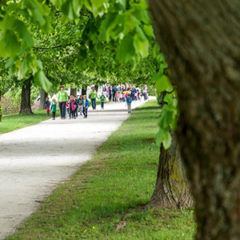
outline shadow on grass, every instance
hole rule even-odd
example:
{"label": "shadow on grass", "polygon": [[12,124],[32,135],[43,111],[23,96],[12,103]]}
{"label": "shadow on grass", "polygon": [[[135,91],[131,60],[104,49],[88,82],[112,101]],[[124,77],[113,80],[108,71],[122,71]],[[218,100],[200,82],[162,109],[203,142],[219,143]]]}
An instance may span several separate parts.
{"label": "shadow on grass", "polygon": [[145,110],[160,110],[160,107],[158,106],[147,106],[145,107],[137,108],[133,111],[141,111],[141,112]]}

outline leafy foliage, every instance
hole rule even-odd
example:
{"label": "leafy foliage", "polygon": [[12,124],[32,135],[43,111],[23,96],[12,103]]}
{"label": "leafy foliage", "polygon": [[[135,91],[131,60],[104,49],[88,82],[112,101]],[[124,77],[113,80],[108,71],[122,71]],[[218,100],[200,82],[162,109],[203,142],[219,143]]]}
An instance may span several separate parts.
{"label": "leafy foliage", "polygon": [[[119,0],[113,1],[105,0],[17,0],[15,1],[3,1],[0,10],[0,56],[6,64],[6,67],[11,75],[11,81],[18,81],[20,85],[26,79],[33,75],[35,83],[48,92],[61,83],[68,83],[72,85],[87,85],[94,83],[134,82],[138,84],[147,83],[156,86],[157,92],[172,91],[172,87],[165,72],[168,67],[163,56],[154,41],[154,36],[146,0]],[[160,129],[158,136],[158,141],[164,144],[166,148],[170,146],[171,138],[168,130],[173,128],[174,116],[176,119],[176,98],[174,94],[170,95],[165,99],[168,103],[163,107],[159,125]]]}
{"label": "leafy foliage", "polygon": [[156,141],[161,144],[162,143],[165,149],[169,148],[171,145],[172,136],[171,138],[171,132],[175,130],[177,115],[178,114],[177,107],[177,102],[176,98],[175,93],[170,93],[172,94],[167,94],[164,99],[165,104],[164,105],[162,109],[160,117],[159,124],[160,129],[157,135]]}

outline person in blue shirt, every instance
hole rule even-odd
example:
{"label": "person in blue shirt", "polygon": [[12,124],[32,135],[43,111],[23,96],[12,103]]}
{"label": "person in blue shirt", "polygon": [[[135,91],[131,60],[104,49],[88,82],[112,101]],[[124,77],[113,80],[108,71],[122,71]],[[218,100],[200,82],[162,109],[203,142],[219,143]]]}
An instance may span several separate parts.
{"label": "person in blue shirt", "polygon": [[130,114],[132,110],[131,111],[131,107],[132,101],[131,94],[128,94],[128,98],[127,96],[126,101],[128,108],[128,113]]}
{"label": "person in blue shirt", "polygon": [[84,118],[87,118],[88,115],[89,101],[86,96],[87,95],[84,95],[83,104],[83,110]]}

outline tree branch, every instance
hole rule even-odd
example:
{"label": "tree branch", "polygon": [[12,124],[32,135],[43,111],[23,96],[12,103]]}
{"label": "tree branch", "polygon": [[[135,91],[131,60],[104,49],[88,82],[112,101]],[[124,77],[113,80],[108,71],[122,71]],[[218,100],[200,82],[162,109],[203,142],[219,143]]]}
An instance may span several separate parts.
{"label": "tree branch", "polygon": [[59,45],[51,47],[39,47],[41,46],[37,47],[33,47],[34,49],[41,50],[46,50],[59,48],[64,47],[66,47],[74,44],[70,43],[69,43],[64,45]]}

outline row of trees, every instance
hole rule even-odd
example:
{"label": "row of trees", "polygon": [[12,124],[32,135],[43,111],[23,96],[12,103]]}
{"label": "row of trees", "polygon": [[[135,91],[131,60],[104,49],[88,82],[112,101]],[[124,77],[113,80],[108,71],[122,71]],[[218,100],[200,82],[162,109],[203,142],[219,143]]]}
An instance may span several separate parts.
{"label": "row of trees", "polygon": [[[21,16],[21,23],[26,25],[23,31],[28,31],[33,41],[31,48],[24,48],[24,53],[20,52],[20,57],[16,53],[11,57],[5,58],[5,64],[9,69],[10,76],[6,82],[11,82],[13,86],[21,86],[22,89],[20,113],[25,113],[32,114],[31,105],[31,86],[34,84],[42,87],[41,94],[43,100],[47,95],[47,91],[58,91],[60,84],[70,84],[74,89],[77,85],[85,88],[89,85],[94,84],[99,85],[107,82],[111,84],[131,82],[137,84],[147,83],[153,86],[164,75],[164,71],[167,67],[163,55],[159,53],[159,48],[155,43],[149,16],[146,7],[143,3],[135,4],[134,1],[125,6],[124,3],[116,3],[109,7],[111,14],[100,18],[97,13],[96,17],[86,6],[80,9],[78,19],[70,22],[64,13],[64,9],[54,8],[51,3],[34,6],[45,11],[42,14],[46,11],[45,6],[52,10],[48,20],[52,27],[49,31],[35,24],[24,16]],[[156,183],[157,187],[153,197],[154,204],[162,207],[171,205],[171,203],[166,204],[162,204],[162,196],[168,200],[170,192],[174,192],[171,185],[166,185],[168,191],[160,192]],[[21,3],[12,2],[8,2],[5,7],[5,18],[18,23],[19,19],[16,20],[14,12]],[[164,129],[162,127],[158,139],[159,146],[163,142],[166,148],[170,146],[171,140],[169,133],[168,125],[165,124]],[[169,88],[170,85],[168,81],[163,84],[159,84],[159,93],[164,89],[163,85]],[[171,195],[176,200],[174,206],[181,206],[181,201]],[[169,100],[168,106],[172,106],[176,113],[176,102],[171,105]],[[162,121],[165,121],[169,116],[162,114]],[[124,34],[128,35],[127,39],[123,38]],[[9,30],[9,25],[7,25],[5,31]],[[22,1],[22,7],[27,3]],[[12,25],[14,35],[16,30]],[[153,76],[158,72],[158,74],[154,79]],[[11,43],[17,45],[17,41]],[[162,111],[167,113],[164,107]],[[135,42],[131,41],[133,36]],[[165,180],[169,181],[170,176]],[[41,106],[45,103],[41,101]],[[125,26],[121,26],[124,22]]]}
{"label": "row of trees", "polygon": [[[237,10],[240,5],[239,1],[209,1],[193,0],[185,1],[163,0],[149,0],[150,8],[157,40],[167,60],[171,71],[166,72],[168,67],[156,44],[148,11],[148,6],[145,0],[28,0],[2,0],[0,11],[1,23],[0,52],[1,60],[10,72],[10,78],[3,74],[3,80],[17,82],[23,86],[23,92],[28,90],[32,83],[40,85],[46,92],[61,82],[70,82],[75,84],[79,81],[83,85],[95,80],[124,82],[131,79],[139,83],[144,81],[156,85],[161,97],[162,112],[159,121],[160,129],[157,138],[161,151],[157,185],[151,203],[161,206],[190,206],[192,201],[189,197],[188,184],[185,177],[185,170],[190,184],[196,208],[197,231],[196,239],[240,239],[239,185],[240,169],[238,158],[239,121],[239,111],[238,90],[239,86],[238,61],[238,15]],[[172,133],[175,128],[178,114],[176,97],[178,98],[180,115],[175,139]],[[170,84],[168,74],[174,84]],[[182,155],[184,169],[181,160]]]}

